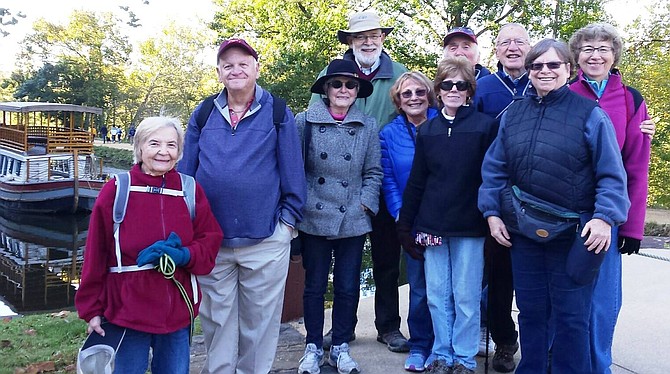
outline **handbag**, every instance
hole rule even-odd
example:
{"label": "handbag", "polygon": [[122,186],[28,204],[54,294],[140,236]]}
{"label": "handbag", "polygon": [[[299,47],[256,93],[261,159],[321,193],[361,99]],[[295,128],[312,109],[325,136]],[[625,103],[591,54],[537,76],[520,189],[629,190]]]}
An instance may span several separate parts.
{"label": "handbag", "polygon": [[514,231],[532,240],[542,243],[550,241],[554,239],[558,236],[571,230],[576,231],[580,221],[580,215],[563,207],[541,199],[523,191],[514,184],[511,188],[511,201],[514,212],[516,226]]}

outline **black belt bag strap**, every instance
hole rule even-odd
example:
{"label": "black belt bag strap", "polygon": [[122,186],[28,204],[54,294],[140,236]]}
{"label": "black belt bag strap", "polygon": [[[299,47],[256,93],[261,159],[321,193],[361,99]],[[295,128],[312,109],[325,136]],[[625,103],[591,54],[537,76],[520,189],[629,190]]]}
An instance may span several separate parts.
{"label": "black belt bag strap", "polygon": [[523,191],[515,185],[511,187],[511,198],[516,217],[518,232],[523,235],[537,242],[547,242],[570,230],[575,231],[580,223],[580,215],[574,212],[552,203],[548,202]]}

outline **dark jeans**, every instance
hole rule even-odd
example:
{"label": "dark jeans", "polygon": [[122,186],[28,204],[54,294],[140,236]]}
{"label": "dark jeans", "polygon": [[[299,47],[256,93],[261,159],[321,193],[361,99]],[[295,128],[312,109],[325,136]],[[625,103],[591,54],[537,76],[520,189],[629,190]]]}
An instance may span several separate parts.
{"label": "dark jeans", "polygon": [[498,345],[512,345],[516,343],[518,336],[512,316],[513,288],[513,281],[510,248],[501,245],[494,240],[491,236],[487,236],[485,243],[486,260],[485,264],[484,277],[487,281],[487,289],[486,304],[482,311],[482,320],[485,322],[488,318],[490,331],[493,341]]}
{"label": "dark jeans", "polygon": [[[543,245],[522,236],[513,234],[511,240],[513,244],[511,251],[517,305],[519,309],[519,319],[521,359],[515,373],[520,374],[530,373],[547,373],[550,336],[553,334],[551,373],[590,373],[589,322],[593,289],[593,283],[582,285],[576,283],[566,273],[566,259],[575,237],[574,232],[570,232]],[[555,332],[549,329],[550,316]]]}
{"label": "dark jeans", "polygon": [[375,284],[375,325],[378,333],[383,334],[400,329],[398,281],[400,272],[400,254],[401,246],[397,237],[394,218],[388,212],[383,196],[380,195],[380,203],[379,212],[372,220],[373,231],[369,234],[371,243],[371,252],[373,264],[373,276]]}
{"label": "dark jeans", "polygon": [[303,298],[304,308],[304,321],[307,334],[306,339],[306,344],[313,343],[320,349],[323,345],[324,305],[324,296],[327,290],[330,268],[334,257],[333,274],[333,287],[334,291],[332,321],[332,345],[339,345],[348,341],[354,327],[360,291],[360,272],[365,235],[355,237],[329,240],[325,237],[311,235],[300,232],[302,239],[302,261],[305,272],[305,285]]}

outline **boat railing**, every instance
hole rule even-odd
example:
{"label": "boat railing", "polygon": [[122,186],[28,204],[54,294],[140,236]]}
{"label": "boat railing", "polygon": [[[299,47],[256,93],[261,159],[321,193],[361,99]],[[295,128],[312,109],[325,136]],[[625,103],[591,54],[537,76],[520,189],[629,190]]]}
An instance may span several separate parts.
{"label": "boat railing", "polygon": [[94,136],[91,132],[81,129],[69,129],[60,127],[42,126],[30,126],[26,129],[24,125],[18,125],[6,126],[0,126],[0,145],[19,152],[28,152],[35,147],[41,147],[45,153],[72,153],[76,150],[81,154],[89,154],[93,153],[93,140]]}

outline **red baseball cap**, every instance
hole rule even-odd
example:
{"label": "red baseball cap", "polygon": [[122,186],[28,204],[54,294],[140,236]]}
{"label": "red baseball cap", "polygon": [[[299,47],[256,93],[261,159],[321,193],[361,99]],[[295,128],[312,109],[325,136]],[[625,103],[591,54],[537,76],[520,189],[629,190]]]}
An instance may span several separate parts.
{"label": "red baseball cap", "polygon": [[465,27],[456,27],[451,29],[443,39],[443,48],[447,45],[450,39],[455,36],[463,36],[471,40],[477,45],[477,39],[475,34],[472,29]]}
{"label": "red baseball cap", "polygon": [[236,47],[240,48],[244,50],[254,57],[255,60],[258,60],[258,55],[256,51],[243,39],[239,38],[232,38],[223,41],[220,45],[217,55],[217,61],[222,53],[231,48]]}

